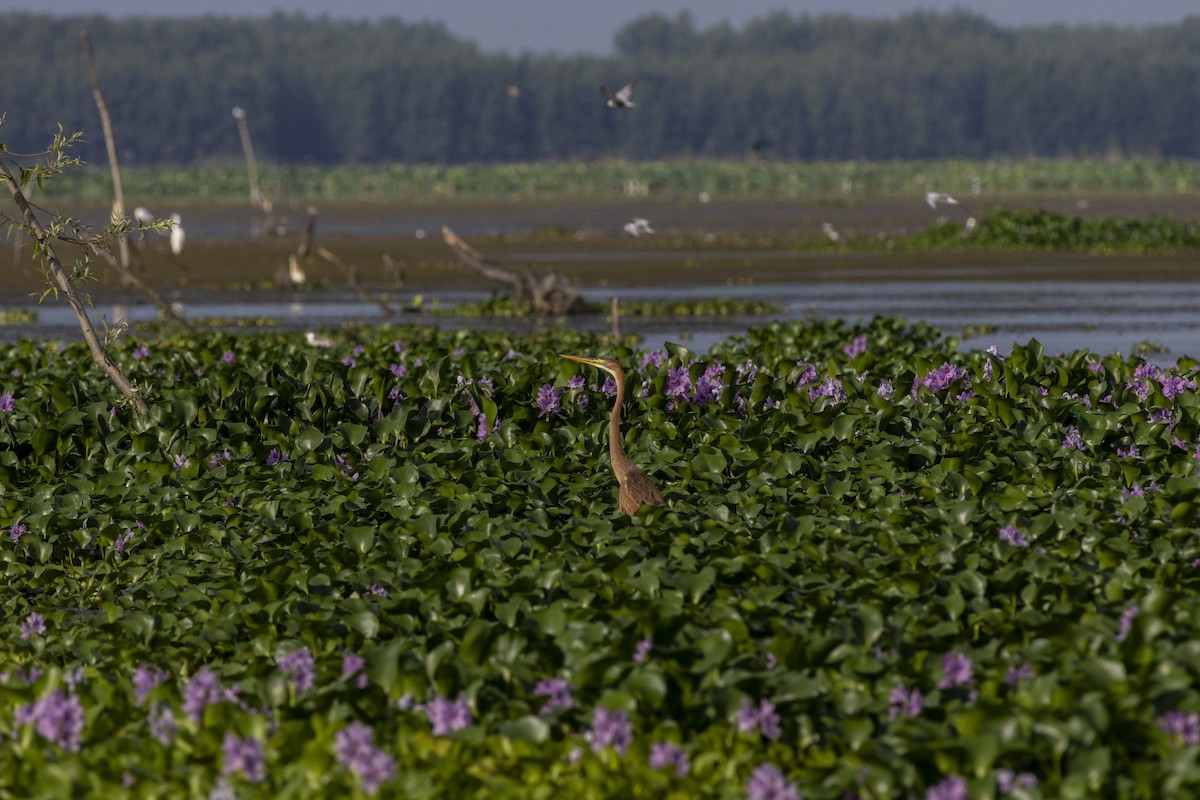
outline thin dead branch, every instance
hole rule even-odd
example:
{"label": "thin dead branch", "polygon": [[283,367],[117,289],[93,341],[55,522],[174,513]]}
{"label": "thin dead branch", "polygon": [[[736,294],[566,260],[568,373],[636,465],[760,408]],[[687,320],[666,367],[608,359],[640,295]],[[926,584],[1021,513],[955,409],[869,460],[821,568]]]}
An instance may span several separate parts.
{"label": "thin dead branch", "polygon": [[[114,199],[112,209],[112,221],[115,225],[125,219],[123,185],[111,119],[100,84],[94,52],[87,31],[82,31],[81,36],[88,62],[93,94],[101,119],[114,187]],[[149,298],[167,318],[191,332],[191,327],[156,290],[135,274],[131,268],[131,254],[127,235],[121,233],[116,238],[118,252],[115,258],[103,248],[95,248],[108,265],[117,271],[124,285],[135,287]]]}
{"label": "thin dead branch", "polygon": [[346,276],[349,287],[358,294],[363,301],[377,304],[388,316],[393,316],[397,313],[387,302],[376,296],[365,287],[360,280],[356,269],[348,265],[337,255],[323,247],[319,247],[315,250],[319,256],[339,268]]}
{"label": "thin dead branch", "polygon": [[106,351],[92,324],[87,312],[75,291],[74,286],[53,249],[51,238],[36,217],[32,208],[22,192],[19,183],[4,162],[0,159],[0,176],[6,184],[23,218],[30,235],[44,251],[49,269],[58,287],[62,291],[79,323],[84,338],[95,362],[112,381],[121,393],[132,405],[138,414],[144,414],[149,410],[145,400]]}

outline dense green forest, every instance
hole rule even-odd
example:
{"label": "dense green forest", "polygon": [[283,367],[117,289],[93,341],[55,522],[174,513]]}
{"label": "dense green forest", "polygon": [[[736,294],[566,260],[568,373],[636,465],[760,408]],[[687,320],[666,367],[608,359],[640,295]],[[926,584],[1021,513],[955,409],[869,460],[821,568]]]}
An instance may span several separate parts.
{"label": "dense green forest", "polygon": [[[267,18],[121,19],[5,14],[5,45],[0,50],[0,111],[8,116],[2,139],[13,150],[35,151],[47,142],[58,123],[89,134],[78,152],[87,161],[103,161],[103,142],[78,32],[87,29],[96,48],[103,84],[126,163],[215,163],[241,157],[232,107],[246,108],[260,158],[279,163],[404,162],[454,163],[586,159],[756,156],[771,159],[890,159],[1089,155],[1200,156],[1200,15],[1173,26],[1004,28],[967,12],[919,13],[892,21],[776,14],[743,26],[699,29],[689,17],[646,16],[618,32],[614,57],[487,53],[432,23],[334,21],[280,13]],[[606,109],[597,89],[602,82],[614,88],[636,76],[635,110]]]}

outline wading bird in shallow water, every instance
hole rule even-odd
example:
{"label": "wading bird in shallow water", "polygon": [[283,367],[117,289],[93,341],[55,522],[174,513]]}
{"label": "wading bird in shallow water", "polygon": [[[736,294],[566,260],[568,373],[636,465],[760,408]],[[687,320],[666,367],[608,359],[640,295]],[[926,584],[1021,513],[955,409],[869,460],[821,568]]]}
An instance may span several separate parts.
{"label": "wading bird in shallow water", "polygon": [[605,98],[607,107],[614,108],[632,108],[637,106],[632,100],[632,93],[637,84],[637,80],[635,79],[614,93],[609,90],[604,84],[600,85],[600,94]]}
{"label": "wading bird in shallow water", "polygon": [[625,374],[619,363],[612,359],[560,354],[562,358],[593,366],[611,375],[616,383],[616,394],[610,418],[609,441],[611,463],[619,485],[618,497],[620,510],[627,515],[634,515],[642,505],[658,506],[663,504],[663,499],[656,485],[626,455],[621,444],[620,426],[621,410],[625,394]]}

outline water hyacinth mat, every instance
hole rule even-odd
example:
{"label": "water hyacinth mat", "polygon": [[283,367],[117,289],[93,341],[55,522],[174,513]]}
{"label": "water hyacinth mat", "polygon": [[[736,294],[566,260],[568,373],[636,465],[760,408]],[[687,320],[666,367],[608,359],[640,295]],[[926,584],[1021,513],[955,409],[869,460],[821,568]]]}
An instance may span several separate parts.
{"label": "water hyacinth mat", "polygon": [[[362,329],[329,348],[310,348],[299,334],[212,334],[122,340],[114,355],[152,404],[143,418],[119,404],[82,346],[26,341],[0,349],[0,534],[3,649],[0,659],[0,797],[809,798],[1168,797],[1200,788],[1200,556],[1196,362],[1167,365],[1085,352],[1048,356],[1035,341],[1001,354],[963,350],[924,324],[881,319],[767,325],[698,357],[681,348],[645,353],[566,331],[521,335],[393,327]],[[624,448],[662,489],[666,505],[622,516],[606,448],[613,387],[598,370],[557,358],[558,352],[615,357],[628,369]]]}

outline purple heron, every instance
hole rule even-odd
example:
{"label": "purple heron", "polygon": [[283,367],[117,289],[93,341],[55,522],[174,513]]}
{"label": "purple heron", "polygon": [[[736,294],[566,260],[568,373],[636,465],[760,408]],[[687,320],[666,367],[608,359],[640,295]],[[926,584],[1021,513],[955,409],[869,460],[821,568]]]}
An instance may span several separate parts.
{"label": "purple heron", "polygon": [[659,490],[646,474],[629,459],[622,446],[620,432],[621,410],[625,394],[625,373],[619,363],[612,359],[559,354],[562,358],[593,366],[611,375],[616,383],[616,394],[610,418],[609,441],[611,464],[619,485],[618,497],[620,510],[627,515],[634,515],[643,505],[658,506],[664,503]]}

